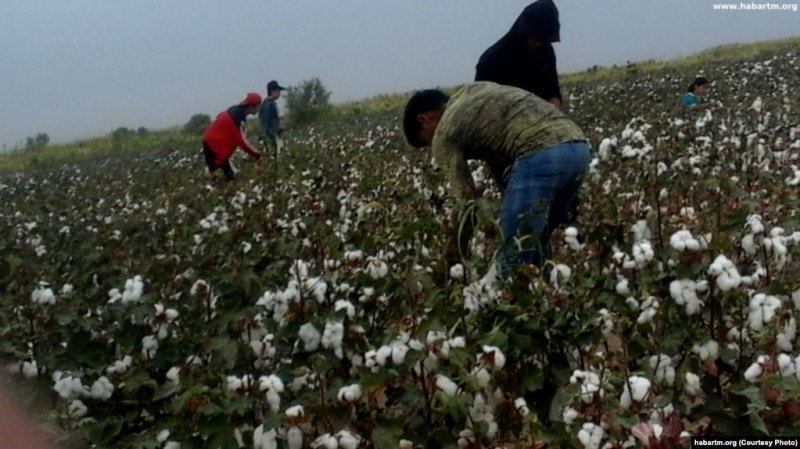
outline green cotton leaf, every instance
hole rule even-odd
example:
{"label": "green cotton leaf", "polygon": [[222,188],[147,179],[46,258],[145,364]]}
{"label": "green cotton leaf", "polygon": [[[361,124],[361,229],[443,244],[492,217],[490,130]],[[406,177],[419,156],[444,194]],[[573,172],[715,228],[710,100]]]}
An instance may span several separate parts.
{"label": "green cotton leaf", "polygon": [[359,383],[364,387],[381,386],[397,378],[397,372],[392,369],[382,368],[376,373],[369,371],[365,371],[361,376]]}
{"label": "green cotton leaf", "polygon": [[506,348],[508,344],[508,336],[498,328],[494,328],[493,330],[486,334],[482,341],[483,345],[488,345],[495,346],[501,348]]}
{"label": "green cotton leaf", "polygon": [[158,401],[173,395],[182,389],[180,385],[170,382],[165,384],[158,387],[154,393],[152,401]]}
{"label": "green cotton leaf", "polygon": [[397,449],[402,432],[402,428],[391,426],[380,426],[372,430],[371,434],[371,438],[374,445],[375,449]]}
{"label": "green cotton leaf", "polygon": [[757,413],[751,413],[749,416],[749,422],[753,429],[757,430],[765,435],[769,435],[769,431],[768,431],[764,422],[760,415]]}
{"label": "green cotton leaf", "polygon": [[209,416],[223,415],[224,411],[219,405],[212,403],[208,403],[198,408],[197,412],[202,415]]}
{"label": "green cotton leaf", "polygon": [[754,410],[759,411],[766,408],[766,401],[760,387],[751,385],[740,389],[731,391],[736,395],[746,398],[748,402],[747,406],[750,411]]}
{"label": "green cotton leaf", "polygon": [[244,396],[240,397],[239,396],[231,398],[225,405],[223,409],[227,414],[240,415],[244,415],[252,410],[254,406],[254,398],[249,396]]}
{"label": "green cotton leaf", "polygon": [[278,429],[282,424],[284,415],[279,413],[274,412],[270,410],[264,416],[262,421],[265,430],[274,429]]}
{"label": "green cotton leaf", "polygon": [[86,434],[91,441],[99,445],[104,445],[110,442],[122,431],[123,421],[120,417],[114,416],[105,417],[101,420],[81,427],[81,430],[86,432]]}
{"label": "green cotton leaf", "polygon": [[626,429],[630,429],[634,426],[640,422],[640,418],[634,415],[630,416],[620,415],[614,416],[614,423]]}
{"label": "green cotton leaf", "polygon": [[522,380],[521,384],[526,391],[530,392],[538,390],[542,388],[544,384],[544,370],[540,369],[534,369],[528,370],[522,375]]}
{"label": "green cotton leaf", "polygon": [[567,408],[580,394],[580,386],[572,384],[564,388],[558,390],[551,403],[550,413],[549,414],[552,420],[556,422],[563,422],[563,410]]}

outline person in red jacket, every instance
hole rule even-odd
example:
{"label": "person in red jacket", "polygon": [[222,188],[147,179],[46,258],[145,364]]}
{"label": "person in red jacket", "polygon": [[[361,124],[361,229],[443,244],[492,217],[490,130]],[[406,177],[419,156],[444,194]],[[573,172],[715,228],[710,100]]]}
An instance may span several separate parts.
{"label": "person in red jacket", "polygon": [[234,172],[229,160],[238,146],[257,160],[261,158],[262,153],[245,138],[242,126],[248,115],[257,113],[262,101],[261,97],[258,93],[250,92],[239,104],[235,105],[220,113],[203,135],[203,151],[210,174],[221,168],[228,182],[234,179]]}

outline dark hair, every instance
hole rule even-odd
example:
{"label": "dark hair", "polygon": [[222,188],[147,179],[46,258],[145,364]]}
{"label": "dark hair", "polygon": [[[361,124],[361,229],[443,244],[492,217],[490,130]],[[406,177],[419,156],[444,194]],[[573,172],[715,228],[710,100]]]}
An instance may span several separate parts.
{"label": "dark hair", "polygon": [[688,92],[694,93],[695,88],[701,86],[710,84],[710,82],[707,78],[703,77],[697,77],[688,88]]}
{"label": "dark hair", "polygon": [[446,105],[450,98],[443,92],[436,89],[430,89],[426,90],[418,91],[409,99],[404,111],[403,127],[406,139],[411,146],[418,148],[425,146],[424,142],[420,141],[419,136],[421,129],[421,125],[417,117],[421,114],[432,111],[442,110]]}

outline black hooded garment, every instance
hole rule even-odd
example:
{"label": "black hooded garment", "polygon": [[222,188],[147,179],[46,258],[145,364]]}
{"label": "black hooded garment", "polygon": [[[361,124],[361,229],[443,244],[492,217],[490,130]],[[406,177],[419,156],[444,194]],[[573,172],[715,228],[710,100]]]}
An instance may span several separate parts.
{"label": "black hooded garment", "polygon": [[[556,67],[556,56],[551,43],[560,41],[560,27],[558,11],[552,0],[538,0],[524,9],[507,34],[483,53],[476,67],[475,81],[488,81],[521,88],[547,100],[555,97],[561,99],[561,94]],[[537,37],[544,43],[541,47],[532,51],[527,49],[527,40],[529,36]]]}

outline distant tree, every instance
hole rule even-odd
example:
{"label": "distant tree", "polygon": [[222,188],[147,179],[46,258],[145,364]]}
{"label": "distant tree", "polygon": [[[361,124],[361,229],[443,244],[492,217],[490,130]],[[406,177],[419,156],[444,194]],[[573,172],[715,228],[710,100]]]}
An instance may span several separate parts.
{"label": "distant tree", "polygon": [[329,97],[331,93],[326,90],[322,82],[319,78],[315,77],[304,81],[295,86],[288,87],[285,94],[286,104],[289,111],[289,118],[293,124],[307,124],[313,122],[330,109]]}
{"label": "distant tree", "polygon": [[190,119],[183,127],[184,132],[191,134],[201,134],[205,132],[205,131],[211,123],[211,117],[206,114],[194,114]]}
{"label": "distant tree", "polygon": [[149,130],[147,128],[143,127],[139,127],[136,132],[137,136],[142,137],[146,136],[149,134]]}
{"label": "distant tree", "polygon": [[114,148],[119,148],[125,145],[131,138],[135,136],[135,131],[130,129],[126,127],[119,127],[111,133],[112,144]]}
{"label": "distant tree", "polygon": [[35,150],[43,148],[48,145],[50,139],[47,133],[39,133],[35,136],[26,138],[25,150]]}

